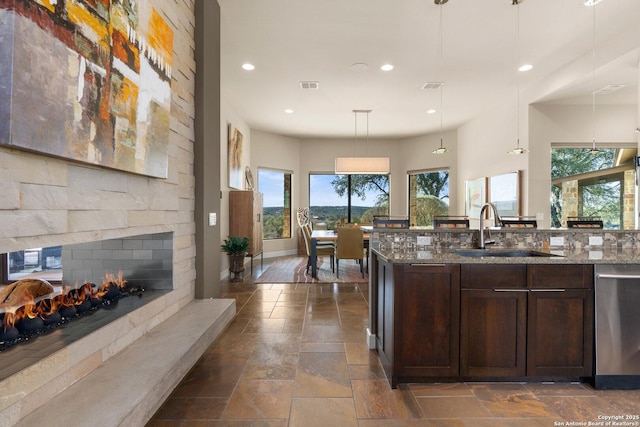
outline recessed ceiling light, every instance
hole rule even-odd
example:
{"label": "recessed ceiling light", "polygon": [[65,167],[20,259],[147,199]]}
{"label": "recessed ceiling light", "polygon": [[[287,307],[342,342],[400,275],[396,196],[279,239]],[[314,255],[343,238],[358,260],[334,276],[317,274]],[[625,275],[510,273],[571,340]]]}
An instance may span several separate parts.
{"label": "recessed ceiling light", "polygon": [[250,63],[244,63],[242,66],[242,67],[244,70],[251,71],[255,69],[255,65],[254,65]]}
{"label": "recessed ceiling light", "polygon": [[533,67],[533,65],[529,64],[523,64],[517,69],[522,72],[530,71]]}
{"label": "recessed ceiling light", "polygon": [[380,69],[383,71],[389,71],[393,70],[394,66],[391,64],[385,64],[380,67]]}
{"label": "recessed ceiling light", "polygon": [[429,109],[428,111],[427,109],[427,114],[434,114],[438,111],[434,109]]}
{"label": "recessed ceiling light", "polygon": [[593,6],[601,2],[603,0],[585,0],[584,3],[585,6]]}
{"label": "recessed ceiling light", "polygon": [[284,112],[288,114],[292,114],[294,111],[295,110],[289,109],[285,109]]}

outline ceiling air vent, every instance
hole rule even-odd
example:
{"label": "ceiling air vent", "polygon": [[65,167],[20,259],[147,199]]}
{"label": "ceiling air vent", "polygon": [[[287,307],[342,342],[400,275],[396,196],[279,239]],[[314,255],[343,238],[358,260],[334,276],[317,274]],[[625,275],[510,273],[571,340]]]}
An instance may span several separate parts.
{"label": "ceiling air vent", "polygon": [[422,86],[422,90],[438,90],[442,87],[443,83],[441,82],[427,82]]}
{"label": "ceiling air vent", "polygon": [[306,90],[315,90],[319,89],[319,82],[317,81],[300,81],[300,85],[301,89]]}
{"label": "ceiling air vent", "polygon": [[609,84],[593,92],[592,94],[597,95],[607,95],[611,93],[626,87],[626,85],[622,84]]}

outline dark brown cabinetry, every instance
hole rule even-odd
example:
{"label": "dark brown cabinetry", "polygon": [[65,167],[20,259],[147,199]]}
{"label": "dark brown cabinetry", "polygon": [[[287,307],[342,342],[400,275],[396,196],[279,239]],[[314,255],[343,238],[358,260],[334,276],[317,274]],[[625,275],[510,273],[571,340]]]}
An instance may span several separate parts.
{"label": "dark brown cabinetry", "polygon": [[461,266],[461,345],[461,375],[467,377],[489,377],[524,376],[526,371],[527,307],[526,265],[469,264]]}
{"label": "dark brown cabinetry", "polygon": [[395,265],[393,269],[385,262],[379,262],[377,270],[377,347],[382,364],[393,388],[399,382],[415,380],[426,377],[457,377],[459,373],[459,320],[460,282],[459,265],[429,265],[425,264],[411,265]]}
{"label": "dark brown cabinetry", "polygon": [[577,377],[593,375],[594,324],[593,265],[529,265],[528,270],[528,285],[529,289],[528,322],[527,375],[541,377]]}
{"label": "dark brown cabinetry", "polygon": [[541,380],[564,380],[593,376],[594,333],[593,265],[563,264],[399,264],[390,262],[373,252],[371,262],[371,286],[370,303],[373,308],[369,327],[376,340],[375,346],[392,388],[402,382],[452,380],[512,380],[526,378]]}
{"label": "dark brown cabinetry", "polygon": [[473,377],[514,377],[529,376],[550,378],[592,376],[593,347],[593,267],[589,265],[487,265],[469,264],[461,266],[461,375]]}

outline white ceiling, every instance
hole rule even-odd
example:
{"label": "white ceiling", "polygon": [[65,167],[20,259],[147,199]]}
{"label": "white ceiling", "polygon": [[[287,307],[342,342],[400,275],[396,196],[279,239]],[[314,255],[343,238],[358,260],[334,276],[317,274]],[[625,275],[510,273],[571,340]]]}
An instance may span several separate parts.
{"label": "white ceiling", "polygon": [[[326,137],[352,137],[354,133],[354,109],[371,109],[369,129],[371,137],[398,138],[434,132],[457,127],[473,118],[496,102],[512,102],[515,108],[518,100],[560,103],[592,103],[591,90],[610,84],[627,84],[625,88],[610,95],[596,97],[596,103],[616,103],[637,104],[640,54],[640,0],[604,0],[595,7],[586,7],[583,0],[521,0],[520,6],[512,6],[512,0],[450,0],[442,7],[429,0],[219,0],[222,21],[221,66],[222,95],[232,108],[251,128],[299,138]],[[444,92],[421,89],[425,82],[444,81]],[[523,74],[515,71],[518,60],[535,65],[532,71]],[[303,81],[319,81],[319,90],[301,90],[299,83]],[[350,66],[355,63],[368,63],[367,72],[353,72]],[[247,61],[256,65],[255,71],[243,71],[240,66]],[[394,70],[384,73],[379,67],[385,63],[393,63]],[[438,113],[427,115],[428,108],[438,109]],[[358,118],[359,136],[364,124]],[[293,115],[284,113],[287,108],[294,109]]]}

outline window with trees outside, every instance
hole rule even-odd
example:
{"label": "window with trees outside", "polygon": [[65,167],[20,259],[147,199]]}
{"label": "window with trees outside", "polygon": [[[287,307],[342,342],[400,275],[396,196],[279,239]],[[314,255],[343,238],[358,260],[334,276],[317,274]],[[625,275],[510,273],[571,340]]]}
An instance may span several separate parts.
{"label": "window with trees outside", "polygon": [[414,171],[408,172],[409,204],[409,222],[411,226],[432,226],[434,216],[448,216],[449,206],[449,170],[425,170],[423,171]]}
{"label": "window with trees outside", "polygon": [[292,176],[291,172],[272,170],[268,169],[258,168],[258,191],[263,194],[263,239],[267,240],[291,238],[291,188]]}
{"label": "window with trees outside", "polygon": [[317,174],[311,173],[309,177],[309,212],[312,225],[315,229],[325,228],[334,230],[343,218],[345,222],[363,224],[371,224],[375,215],[389,215],[389,175],[351,175]]}
{"label": "window with trees outside", "polygon": [[567,219],[578,218],[594,218],[602,221],[605,229],[635,229],[635,158],[637,154],[637,148],[632,146],[626,147],[599,147],[596,153],[589,148],[558,146],[553,145],[551,152],[551,228],[567,227]]}

